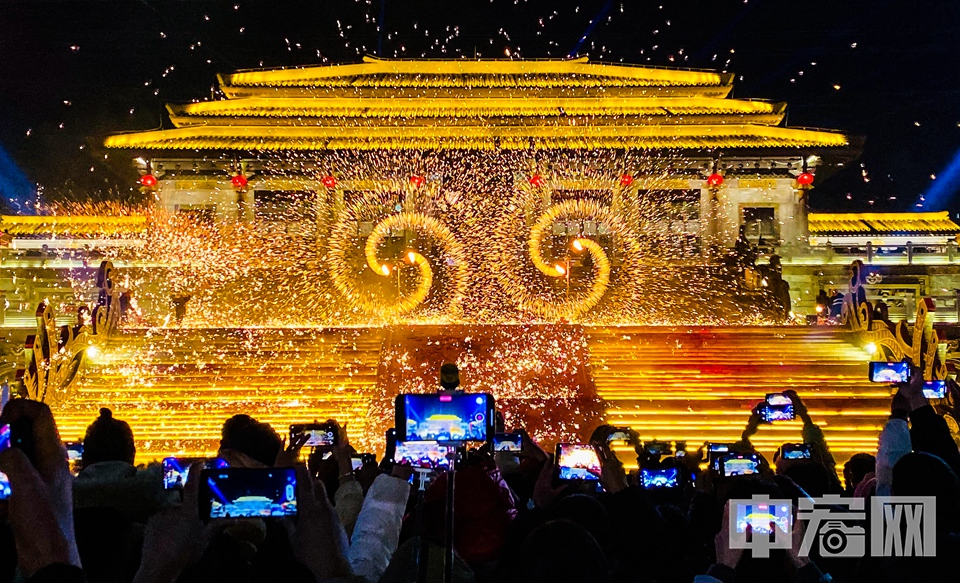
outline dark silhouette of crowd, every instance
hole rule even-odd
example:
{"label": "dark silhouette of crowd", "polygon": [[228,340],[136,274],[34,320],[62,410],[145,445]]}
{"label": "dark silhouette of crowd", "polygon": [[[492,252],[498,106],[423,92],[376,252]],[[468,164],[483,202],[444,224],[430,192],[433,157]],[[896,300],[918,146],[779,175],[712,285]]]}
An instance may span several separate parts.
{"label": "dark silhouette of crowd", "polygon": [[[752,410],[740,440],[728,445],[729,452],[759,460],[756,474],[728,476],[710,464],[710,446],[688,451],[683,444],[642,443],[635,431],[603,424],[589,437],[602,463],[598,481],[559,481],[554,458],[529,437],[537,428],[497,427],[523,435],[521,452],[493,451],[483,443],[462,449],[453,474],[363,457],[358,465],[346,426],[336,424],[337,444],[304,451],[305,439],[284,440],[270,425],[240,414],[225,421],[217,458],[230,468],[295,468],[297,516],[203,519],[199,510],[203,461],[193,465],[182,489],[164,490],[159,465],[135,466],[136,446],[129,425],[104,408],[85,434],[77,476],[72,476],[51,410],[42,403],[16,398],[4,407],[0,422],[31,433],[0,454],[0,469],[9,477],[11,496],[1,504],[4,516],[0,533],[0,580],[39,582],[181,583],[228,581],[400,583],[424,581],[556,583],[561,582],[851,582],[948,581],[957,576],[960,553],[960,453],[945,421],[922,394],[922,380],[898,385],[876,451],[853,454],[840,473],[823,433],[796,392],[785,391],[803,425],[800,436],[783,431],[784,440],[802,444],[809,457],[793,458],[785,446],[771,461],[758,453],[750,441],[765,422],[760,405]],[[791,501],[795,510],[805,499],[829,497],[836,503],[885,496],[936,496],[935,557],[835,556],[815,544],[809,554],[801,550],[805,522],[791,516],[794,527],[785,547],[769,549],[767,554],[740,547],[762,535],[752,526],[742,533],[727,527],[737,511],[734,501],[761,496]],[[622,463],[634,456],[643,470],[676,470],[676,487],[647,487]],[[950,382],[952,399],[960,397],[956,383]]]}

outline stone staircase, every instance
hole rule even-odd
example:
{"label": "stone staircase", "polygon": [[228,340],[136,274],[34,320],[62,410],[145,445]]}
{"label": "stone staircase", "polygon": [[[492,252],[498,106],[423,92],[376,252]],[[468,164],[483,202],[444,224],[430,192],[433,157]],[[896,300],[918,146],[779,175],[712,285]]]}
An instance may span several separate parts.
{"label": "stone staircase", "polygon": [[351,434],[362,435],[365,431],[368,404],[376,387],[382,341],[380,329],[367,328],[307,329],[170,329],[154,332],[140,329],[120,331],[102,352],[91,359],[81,379],[71,388],[69,397],[54,410],[64,440],[77,440],[96,417],[100,407],[109,406],[118,418],[130,423],[138,444],[138,460],[145,461],[173,453],[184,455],[209,454],[217,450],[222,422],[235,413],[247,413],[270,424],[284,437],[291,423],[334,418],[348,423]]}
{"label": "stone staircase", "polygon": [[[730,442],[738,440],[753,406],[768,394],[794,388],[806,404],[814,421],[824,430],[827,441],[839,464],[856,452],[875,452],[878,434],[889,412],[890,388],[867,381],[867,353],[848,342],[844,334],[833,329],[797,327],[730,327],[697,329],[626,327],[587,328],[592,372],[599,396],[606,401],[608,423],[635,428],[643,439],[686,441],[691,452],[705,441]],[[763,425],[751,441],[768,457],[783,442],[801,442],[800,421]]]}
{"label": "stone staircase", "polygon": [[[538,392],[513,391],[525,397],[542,399],[553,432],[597,421],[584,419],[584,410],[557,409],[562,400],[545,388],[555,385],[603,398],[607,423],[637,428],[643,439],[684,440],[692,450],[704,441],[737,441],[752,407],[768,393],[793,388],[801,395],[840,463],[857,451],[872,451],[889,408],[889,388],[866,381],[867,355],[834,329],[754,327],[690,328],[584,327],[586,346],[583,387],[564,377],[555,379],[558,362],[531,360],[530,351],[547,353],[547,346],[564,345],[542,330],[508,331],[518,346],[507,351],[496,330],[470,329],[472,357],[459,355],[464,330],[417,331],[431,340],[407,345],[419,361],[463,360],[465,377],[500,386],[497,375],[533,375]],[[98,355],[91,357],[81,379],[71,388],[67,400],[53,408],[64,440],[77,440],[105,405],[131,425],[138,442],[138,459],[146,461],[174,453],[185,455],[209,454],[216,450],[223,421],[235,413],[249,413],[286,436],[290,423],[334,418],[347,422],[356,446],[379,453],[383,435],[370,405],[376,400],[392,403],[391,394],[407,386],[391,376],[390,356],[382,354],[389,329],[369,328],[305,329],[136,329],[120,331]],[[799,421],[761,427],[753,442],[768,456],[780,443],[801,441]],[[490,370],[482,348],[488,340],[500,358],[522,359],[531,370],[503,361]],[[531,334],[543,335],[539,349]],[[430,380],[437,367],[429,366]]]}

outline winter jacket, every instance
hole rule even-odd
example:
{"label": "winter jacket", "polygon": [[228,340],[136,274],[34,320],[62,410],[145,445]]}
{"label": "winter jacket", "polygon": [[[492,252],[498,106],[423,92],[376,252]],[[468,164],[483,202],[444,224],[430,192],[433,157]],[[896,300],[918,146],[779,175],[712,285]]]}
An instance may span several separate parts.
{"label": "winter jacket", "polygon": [[377,582],[388,566],[398,546],[403,516],[410,491],[410,485],[407,481],[387,475],[379,475],[369,489],[356,519],[347,558],[355,575],[359,576],[369,583]]}
{"label": "winter jacket", "polygon": [[902,457],[912,451],[911,436],[906,419],[892,417],[887,422],[880,434],[876,463],[876,494],[880,496],[890,496],[892,489],[892,474],[893,468]]}
{"label": "winter jacket", "polygon": [[116,509],[129,518],[139,522],[145,522],[149,517],[178,500],[178,493],[163,490],[161,469],[159,465],[153,465],[141,470],[123,461],[104,461],[85,467],[73,482],[74,509],[105,507]]}
{"label": "winter jacket", "polygon": [[359,514],[364,501],[364,496],[361,484],[356,479],[352,479],[340,483],[334,495],[334,504],[335,510],[348,537],[352,536],[353,531]]}

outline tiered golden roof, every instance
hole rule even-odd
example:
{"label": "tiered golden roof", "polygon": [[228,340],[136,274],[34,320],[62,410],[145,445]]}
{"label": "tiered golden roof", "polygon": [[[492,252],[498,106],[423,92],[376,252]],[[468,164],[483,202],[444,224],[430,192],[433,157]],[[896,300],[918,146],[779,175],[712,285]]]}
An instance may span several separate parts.
{"label": "tiered golden roof", "polygon": [[147,228],[147,217],[140,215],[107,217],[109,216],[81,215],[64,216],[50,215],[2,215],[0,219],[0,231],[11,236],[26,237],[35,236],[74,237],[78,238],[130,236],[143,233]]}
{"label": "tiered golden roof", "polygon": [[811,235],[940,235],[960,235],[960,225],[951,220],[948,211],[941,212],[907,213],[812,213],[808,215],[809,230]]}
{"label": "tiered golden roof", "polygon": [[782,103],[729,99],[733,78],[732,74],[591,63],[586,58],[536,61],[388,60],[367,57],[357,64],[239,72],[219,77],[225,100],[167,106],[174,129],[115,135],[106,140],[107,147],[144,149],[239,150],[414,149],[465,149],[656,148],[697,149],[702,148],[847,147],[850,139],[841,133],[780,127],[787,107]]}

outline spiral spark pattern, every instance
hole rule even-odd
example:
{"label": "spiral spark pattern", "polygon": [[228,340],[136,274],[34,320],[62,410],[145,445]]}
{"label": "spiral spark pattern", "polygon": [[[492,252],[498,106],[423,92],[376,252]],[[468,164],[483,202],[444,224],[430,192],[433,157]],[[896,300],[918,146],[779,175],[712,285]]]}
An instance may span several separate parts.
{"label": "spiral spark pattern", "polygon": [[397,270],[416,269],[417,284],[413,291],[390,302],[381,294],[358,281],[356,270],[351,268],[348,256],[355,243],[355,222],[349,219],[340,221],[334,228],[331,238],[329,255],[332,279],[336,287],[352,304],[366,313],[388,318],[410,314],[424,303],[429,296],[435,280],[433,268],[428,259],[417,250],[408,250],[391,265],[380,259],[378,254],[381,246],[393,230],[408,230],[416,232],[434,241],[440,248],[449,277],[450,289],[446,301],[449,312],[456,313],[466,292],[467,278],[467,266],[462,247],[452,232],[439,220],[421,213],[401,212],[387,217],[378,223],[366,240],[363,249],[366,265],[378,276],[388,279],[397,275]]}
{"label": "spiral spark pattern", "polygon": [[[539,293],[532,290],[509,266],[516,262],[505,245],[501,258],[502,276],[500,281],[521,309],[548,320],[575,320],[598,305],[607,293],[610,284],[612,268],[609,258],[601,245],[592,239],[581,236],[572,240],[572,253],[588,253],[593,265],[593,278],[588,289],[569,294]],[[619,240],[629,261],[624,269],[630,271],[639,264],[640,251],[634,235],[625,223],[605,205],[593,200],[575,199],[553,204],[542,214],[531,228],[526,243],[528,258],[538,271],[551,278],[568,277],[567,268],[561,263],[548,261],[543,254],[544,238],[555,222],[561,219],[594,220],[620,235]],[[639,283],[638,273],[626,278],[627,291],[632,295]]]}

